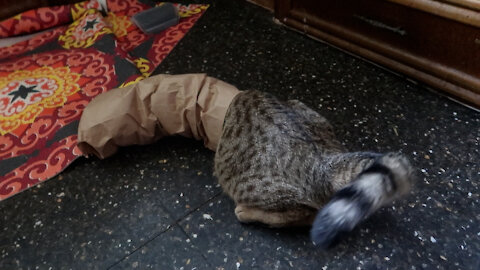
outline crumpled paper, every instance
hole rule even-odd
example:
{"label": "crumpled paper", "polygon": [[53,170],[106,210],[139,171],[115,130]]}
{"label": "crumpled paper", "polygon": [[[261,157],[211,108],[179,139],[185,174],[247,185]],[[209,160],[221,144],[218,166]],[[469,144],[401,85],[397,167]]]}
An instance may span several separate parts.
{"label": "crumpled paper", "polygon": [[203,140],[207,148],[215,151],[222,133],[222,128],[225,115],[232,100],[240,92],[237,88],[220,80],[201,74],[185,74],[183,75],[158,75],[147,78],[135,84],[122,88],[113,89],[98,96],[92,100],[84,110],[78,129],[78,146],[84,155],[94,154],[100,158],[105,158],[114,154],[120,146],[150,144],[164,136],[177,135]]}

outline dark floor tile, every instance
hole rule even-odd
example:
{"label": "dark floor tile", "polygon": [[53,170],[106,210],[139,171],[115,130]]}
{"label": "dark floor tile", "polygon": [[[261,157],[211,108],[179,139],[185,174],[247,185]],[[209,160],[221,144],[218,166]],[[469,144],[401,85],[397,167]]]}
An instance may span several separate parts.
{"label": "dark floor tile", "polygon": [[[126,190],[124,185],[129,185],[128,181],[114,180],[105,175],[100,178],[94,173],[88,174],[88,166],[77,166],[77,172],[82,173],[82,178],[74,173],[65,175],[61,181],[57,179],[49,181],[41,187],[32,189],[1,203],[1,214],[2,232],[0,238],[1,253],[0,257],[1,269],[57,269],[80,268],[88,269],[105,268],[119,260],[152,236],[156,232],[164,230],[174,220],[163,207],[161,201],[157,201],[148,194],[132,190]],[[137,194],[127,198],[117,193],[118,189]],[[96,184],[100,181],[108,182],[110,186]]]}
{"label": "dark floor tile", "polygon": [[187,233],[192,241],[202,252],[215,269],[284,269],[288,268],[301,269],[311,264],[313,270],[318,268],[326,258],[325,254],[315,251],[308,238],[308,229],[288,230],[278,230],[270,229],[260,225],[243,225],[238,222],[234,214],[234,203],[227,197],[222,195],[183,220],[179,223]]}
{"label": "dark floor tile", "polygon": [[[220,188],[216,181],[212,176],[214,153],[203,146],[203,143],[188,139],[179,137],[173,138],[166,138],[153,145],[144,147],[137,147],[134,149],[127,149],[118,155],[118,161],[112,161],[115,169],[117,163],[121,160],[132,160],[136,157],[141,156],[142,160],[135,161],[137,168],[136,173],[140,175],[139,183],[146,185],[148,189],[155,190],[155,196],[157,200],[161,201],[164,207],[174,219],[179,219],[212,197],[221,192]],[[123,152],[126,156],[121,156]]]}
{"label": "dark floor tile", "polygon": [[151,241],[131,255],[127,257],[118,264],[110,269],[198,269],[212,269],[211,265],[209,265],[198,250],[180,227],[174,226]]}
{"label": "dark floor tile", "polygon": [[105,268],[115,263],[164,230],[178,219],[197,207],[219,192],[219,188],[211,177],[212,153],[197,142],[182,138],[169,138],[158,144],[126,148],[110,159],[100,160],[94,158],[77,160],[72,166],[59,176],[9,199],[0,204],[2,231],[0,238],[0,269],[31,268],[39,267],[67,268],[72,267]]}
{"label": "dark floor tile", "polygon": [[327,251],[322,251],[315,248],[309,239],[309,228],[283,229],[273,229],[257,224],[241,224],[235,219],[233,202],[224,195],[200,209],[180,223],[195,245],[201,250],[208,261],[217,269],[411,269],[475,269],[475,264],[478,260],[477,249],[474,238],[463,242],[464,252],[455,251],[461,237],[459,233],[455,234],[456,227],[454,224],[459,218],[444,217],[442,228],[438,228],[434,221],[421,221],[439,213],[426,214],[422,213],[410,213],[409,200],[400,202],[375,214],[342,240],[339,245]]}

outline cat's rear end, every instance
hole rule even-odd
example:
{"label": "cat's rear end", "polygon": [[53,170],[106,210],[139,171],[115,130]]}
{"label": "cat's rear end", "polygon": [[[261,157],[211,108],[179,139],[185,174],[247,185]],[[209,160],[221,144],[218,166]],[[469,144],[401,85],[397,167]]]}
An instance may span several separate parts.
{"label": "cat's rear end", "polygon": [[384,155],[368,152],[346,152],[343,147],[336,139],[330,125],[326,119],[300,102],[296,101],[282,102],[270,95],[256,91],[245,91],[236,96],[226,114],[223,133],[215,157],[215,173],[223,189],[236,203],[235,213],[241,222],[261,222],[275,227],[312,224],[311,236],[314,243],[322,247],[328,247],[343,233],[351,230],[359,223],[379,208],[409,191],[412,169],[406,158],[401,155],[393,153]]}
{"label": "cat's rear end", "polygon": [[374,162],[354,178],[352,182],[335,193],[329,203],[320,210],[313,223],[311,231],[311,238],[314,243],[322,248],[326,248],[336,243],[343,234],[350,231],[361,222],[381,207],[387,204],[405,194],[410,190],[412,179],[412,169],[408,161],[404,156],[394,153],[390,153],[376,158]]}

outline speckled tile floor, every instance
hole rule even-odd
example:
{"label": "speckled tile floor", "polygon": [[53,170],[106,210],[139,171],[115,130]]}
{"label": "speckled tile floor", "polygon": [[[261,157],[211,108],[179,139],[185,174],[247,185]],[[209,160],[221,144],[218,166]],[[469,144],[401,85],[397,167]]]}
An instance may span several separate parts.
{"label": "speckled tile floor", "polygon": [[311,245],[306,229],[275,230],[255,225],[241,225],[235,219],[233,202],[222,194],[212,174],[213,154],[198,142],[182,138],[168,138],[150,146],[125,148],[108,160],[80,159],[59,176],[0,203],[0,269],[326,269],[480,269],[480,114],[370,64],[273,23],[271,13],[244,1],[211,0],[212,5],[204,16],[161,65],[157,73],[172,73],[204,72],[244,89],[257,89],[273,93],[284,99],[299,99],[330,119],[338,135],[351,150],[404,151],[418,169],[418,181],[412,195],[373,215],[336,247],[325,252],[317,250]]}

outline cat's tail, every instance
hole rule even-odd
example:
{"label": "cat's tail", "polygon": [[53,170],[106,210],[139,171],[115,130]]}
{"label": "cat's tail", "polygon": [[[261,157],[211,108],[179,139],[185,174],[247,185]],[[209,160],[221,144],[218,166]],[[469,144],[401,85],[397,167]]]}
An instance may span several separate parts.
{"label": "cat's tail", "polygon": [[341,235],[352,230],[355,226],[382,206],[408,192],[412,183],[413,171],[411,166],[407,159],[402,155],[394,153],[389,153],[379,158],[370,166],[363,171],[349,184],[337,192],[326,206],[320,210],[315,219],[311,231],[311,238],[315,245],[324,248],[328,248],[337,242]]}

